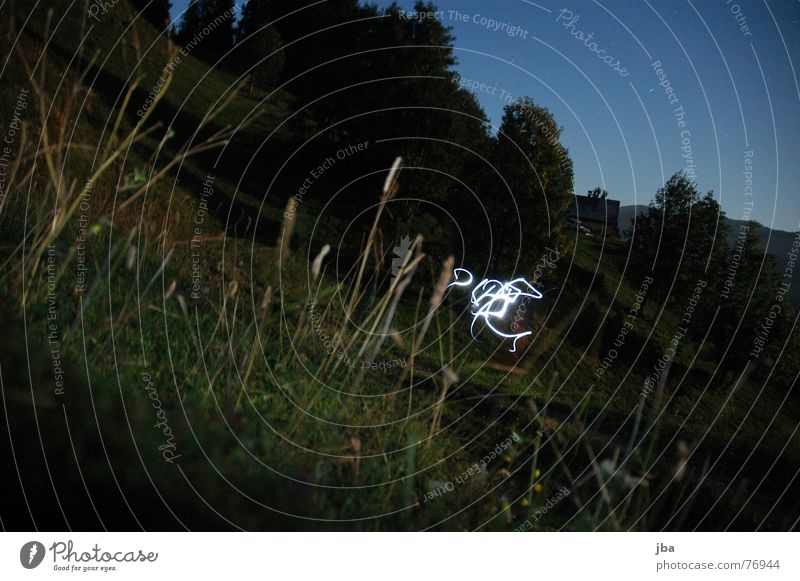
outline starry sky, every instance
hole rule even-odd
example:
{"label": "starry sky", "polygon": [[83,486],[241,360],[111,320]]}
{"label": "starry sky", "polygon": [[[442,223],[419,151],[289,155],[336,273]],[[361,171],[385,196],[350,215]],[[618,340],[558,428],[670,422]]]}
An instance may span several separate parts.
{"label": "starry sky", "polygon": [[[702,193],[712,189],[729,217],[740,220],[746,213],[769,227],[792,231],[800,230],[800,69],[800,3],[714,0],[620,1],[439,0],[437,17],[451,27],[456,39],[457,72],[470,83],[493,124],[499,124],[505,104],[524,95],[549,108],[563,129],[562,140],[574,161],[576,194],[600,186],[624,205],[649,203],[658,187],[679,169],[692,172]],[[188,0],[173,0],[173,17],[178,17]],[[401,9],[412,10],[414,0],[398,0]],[[383,8],[391,3],[383,0],[376,3]]]}

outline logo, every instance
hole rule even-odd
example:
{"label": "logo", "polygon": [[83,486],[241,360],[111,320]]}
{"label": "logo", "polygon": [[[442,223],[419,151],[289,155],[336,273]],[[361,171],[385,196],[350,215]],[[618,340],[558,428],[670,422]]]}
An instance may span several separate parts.
{"label": "logo", "polygon": [[35,541],[30,541],[23,545],[20,551],[20,561],[23,567],[27,569],[33,569],[40,565],[45,556],[45,548],[42,543]]}
{"label": "logo", "polygon": [[397,277],[410,251],[412,244],[411,237],[407,235],[402,237],[399,244],[393,248],[393,258],[391,266],[391,272],[392,282]]}

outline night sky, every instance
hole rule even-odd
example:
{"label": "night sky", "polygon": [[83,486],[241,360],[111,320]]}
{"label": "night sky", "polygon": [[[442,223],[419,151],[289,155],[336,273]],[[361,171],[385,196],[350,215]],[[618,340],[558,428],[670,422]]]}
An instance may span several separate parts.
{"label": "night sky", "polygon": [[[730,218],[741,219],[750,200],[754,201],[750,215],[773,229],[800,230],[800,92],[795,65],[800,59],[800,41],[797,34],[800,9],[798,2],[641,2],[532,2],[525,0],[442,0],[437,3],[440,18],[453,29],[456,39],[457,69],[463,79],[476,82],[476,94],[493,123],[498,124],[506,101],[527,95],[550,109],[564,129],[562,139],[574,160],[576,194],[600,185],[623,204],[648,204],[658,187],[679,169],[693,170],[702,193],[712,189]],[[746,170],[752,171],[753,197],[745,198]],[[173,16],[178,17],[187,0],[173,0]],[[397,2],[403,8],[411,10],[413,0]]]}

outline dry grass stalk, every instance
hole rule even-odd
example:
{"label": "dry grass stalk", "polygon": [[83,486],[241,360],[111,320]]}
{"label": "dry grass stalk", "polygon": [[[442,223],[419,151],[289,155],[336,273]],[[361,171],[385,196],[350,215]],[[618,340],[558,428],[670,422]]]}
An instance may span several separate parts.
{"label": "dry grass stalk", "polygon": [[[400,300],[405,290],[410,283],[417,266],[424,255],[419,255],[402,273],[402,280],[396,285],[391,303],[384,320],[384,324],[378,339],[366,358],[366,362],[372,363],[375,359],[389,334],[390,327]],[[358,389],[364,376],[366,368],[362,368],[354,384],[354,388]],[[365,342],[358,356],[360,356],[369,342],[369,337]],[[418,236],[418,241],[422,238]]]}
{"label": "dry grass stalk", "polygon": [[429,302],[429,309],[424,321],[422,327],[415,343],[415,351],[419,348],[429,327],[434,314],[442,302],[447,287],[451,280],[455,261],[454,256],[450,256],[444,261],[442,270],[435,286]]}
{"label": "dry grass stalk", "polygon": [[[347,343],[343,344],[342,338],[344,334],[345,324],[336,333],[333,340],[335,345],[342,345],[343,352],[350,352],[361,335],[365,334],[366,338],[358,353],[358,358],[363,355],[369,343],[370,339],[375,333],[379,324],[383,319],[384,312],[389,306],[397,288],[407,273],[414,271],[425,255],[421,253],[409,263],[410,258],[414,253],[415,249],[421,245],[423,237],[418,235],[406,254],[397,275],[393,280],[388,290],[378,303],[370,312],[354,332]],[[334,357],[329,357],[321,366],[319,372],[327,371],[330,377],[339,367],[341,359],[337,358],[332,368],[328,372],[328,366]],[[372,322],[368,331],[360,331],[368,325]],[[346,322],[350,317],[345,317]]]}
{"label": "dry grass stalk", "polygon": [[380,219],[387,202],[393,198],[397,191],[397,181],[402,164],[402,157],[397,157],[392,166],[385,182],[377,212],[366,244],[362,252],[362,258],[351,295],[351,299],[347,311],[348,318],[352,314],[361,297],[360,288],[364,272],[372,247],[374,243]]}
{"label": "dry grass stalk", "polygon": [[[318,279],[321,273],[322,263],[326,255],[330,252],[331,248],[330,244],[325,244],[315,259],[312,264],[312,283]],[[306,326],[309,308],[304,308],[298,321],[295,332],[292,337],[292,342],[296,344],[307,329]],[[323,281],[320,279],[316,289],[310,290],[308,306],[312,305]],[[292,356],[290,352],[284,360],[284,362],[288,362]]]}
{"label": "dry grass stalk", "polygon": [[321,273],[322,262],[331,249],[331,247],[329,244],[325,244],[322,248],[317,256],[314,260],[312,264],[312,281],[314,281],[318,278]]}
{"label": "dry grass stalk", "polygon": [[606,518],[610,520],[612,526],[615,531],[620,531],[621,527],[619,521],[614,513],[615,509],[612,505],[613,501],[608,490],[608,484],[610,480],[604,479],[603,471],[598,463],[590,443],[586,442],[585,447],[586,451],[590,458],[592,464],[592,470],[598,485],[598,491],[601,497],[601,501],[609,510],[608,515]]}
{"label": "dry grass stalk", "polygon": [[[402,165],[402,157],[396,157],[384,183],[379,205],[371,228],[365,244],[363,245],[356,277],[350,292],[349,303],[345,310],[345,321],[349,321],[362,297],[361,286],[366,266],[376,240],[380,236],[379,227],[380,219],[387,202],[393,198],[398,190],[398,178]],[[339,347],[343,346],[343,340],[346,326],[342,325],[334,334],[332,341],[334,346]],[[319,374],[327,370],[333,359],[329,357],[320,365]],[[359,332],[356,331],[345,350],[349,350],[357,339]],[[333,368],[334,372],[341,362],[337,360]],[[375,310],[367,317],[367,321],[371,319]],[[381,260],[376,258],[376,264],[380,264]],[[393,287],[387,297],[394,291]],[[382,302],[382,309],[386,302]]]}
{"label": "dry grass stalk", "polygon": [[[76,190],[76,182],[66,186],[63,182],[68,150],[81,147],[69,143],[69,124],[74,118],[72,110],[83,92],[90,93],[92,88],[83,88],[84,80],[99,56],[99,51],[95,52],[84,67],[73,75],[72,88],[60,102],[58,110],[54,109],[54,103],[47,91],[47,51],[43,52],[33,68],[21,44],[17,49],[20,61],[31,84],[40,118],[42,147],[37,149],[34,159],[39,157],[43,159],[49,183],[59,203],[51,222],[51,227],[43,231],[31,245],[34,249],[32,253],[30,275],[35,276],[41,263],[41,259],[47,247],[64,229],[84,198],[107,171],[120,159],[124,159],[129,149],[161,127],[161,123],[156,123],[144,130],[145,125],[172,83],[172,71],[168,70],[165,82],[148,109],[138,118],[130,131],[119,137],[119,131],[129,110],[131,101],[142,79],[138,78],[128,85],[121,104],[117,109],[112,127],[105,142],[100,148],[101,154],[92,174],[81,188]],[[135,194],[117,206],[118,212],[141,195],[180,161],[187,157],[225,144],[232,133],[232,128],[224,128],[194,146],[190,145],[203,127],[229,104],[240,88],[236,85],[226,98],[199,123],[194,135],[188,140],[181,154],[175,156],[155,175],[151,174]],[[154,157],[158,155],[166,140],[173,134],[168,130],[160,143]],[[49,11],[45,30],[49,30],[52,11]],[[169,57],[174,58],[177,52],[174,48]],[[55,125],[54,131],[48,127]],[[53,133],[55,142],[50,138]]]}
{"label": "dry grass stalk", "polygon": [[263,315],[268,314],[269,309],[271,305],[273,291],[272,286],[267,286],[263,295],[262,300],[260,306],[260,310]]}
{"label": "dry grass stalk", "polygon": [[435,313],[442,301],[447,287],[451,279],[455,260],[454,256],[450,256],[444,261],[442,270],[434,287],[434,290],[429,301],[429,308],[420,331],[412,346],[411,359],[410,363],[403,371],[396,385],[401,385],[406,379],[409,373],[413,368],[416,354],[422,343]]}
{"label": "dry grass stalk", "polygon": [[[36,274],[41,258],[50,242],[59,235],[79,206],[84,197],[108,168],[131,146],[145,135],[140,130],[171,83],[171,75],[168,76],[163,89],[155,98],[152,106],[139,120],[134,127],[116,147],[107,143],[106,153],[103,160],[77,195],[66,195],[57,166],[63,167],[64,154],[67,149],[64,145],[66,129],[64,120],[73,118],[70,113],[74,96],[70,96],[66,101],[59,115],[53,117],[62,119],[62,125],[56,128],[57,142],[55,146],[51,145],[47,123],[52,107],[51,99],[46,90],[45,72],[47,68],[44,55],[39,63],[40,73],[38,81],[22,47],[18,46],[17,51],[36,97],[41,120],[41,135],[44,146],[42,152],[50,181],[57,197],[64,196],[65,204],[59,208],[53,218],[52,227],[46,231],[36,243],[32,258],[31,276]],[[137,80],[129,86],[124,103],[128,103],[139,81]],[[72,203],[66,202],[69,197]]]}
{"label": "dry grass stalk", "polygon": [[370,337],[375,333],[386,309],[394,297],[394,305],[396,306],[398,298],[396,290],[402,286],[401,293],[409,283],[410,279],[419,263],[425,255],[420,252],[415,258],[409,262],[409,261],[415,250],[420,247],[423,239],[421,235],[418,235],[404,258],[397,276],[395,277],[383,299],[379,304],[377,312],[374,316],[371,314],[373,321],[368,333],[368,337],[358,354],[359,356],[363,355]]}
{"label": "dry grass stalk", "polygon": [[176,279],[173,279],[166,290],[164,297],[164,301],[170,298],[176,289],[177,283]]}
{"label": "dry grass stalk", "polygon": [[278,251],[278,263],[279,268],[283,266],[284,258],[284,249],[288,252],[290,242],[295,225],[296,219],[296,212],[298,204],[293,195],[288,201],[284,213],[284,217],[282,225],[281,232],[277,241]]}
{"label": "dry grass stalk", "polygon": [[449,387],[458,381],[458,375],[448,366],[442,367],[442,389],[441,394],[434,407],[427,445],[429,447],[431,444],[433,436],[440,428],[442,415],[447,394]]}

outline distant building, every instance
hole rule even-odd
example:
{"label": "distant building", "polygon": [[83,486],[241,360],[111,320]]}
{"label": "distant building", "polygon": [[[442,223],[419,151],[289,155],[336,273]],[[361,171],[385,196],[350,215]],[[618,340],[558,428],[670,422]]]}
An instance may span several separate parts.
{"label": "distant building", "polygon": [[568,218],[573,227],[581,231],[581,227],[588,229],[591,233],[597,235],[614,236],[618,235],[618,221],[620,202],[591,192],[589,196],[575,195],[568,211]]}

